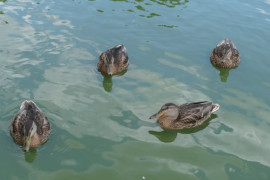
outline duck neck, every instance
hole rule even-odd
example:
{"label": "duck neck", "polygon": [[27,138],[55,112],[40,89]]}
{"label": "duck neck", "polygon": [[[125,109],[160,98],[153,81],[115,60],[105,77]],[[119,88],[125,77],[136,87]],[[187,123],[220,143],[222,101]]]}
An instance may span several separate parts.
{"label": "duck neck", "polygon": [[157,121],[160,126],[166,129],[170,129],[171,127],[172,120],[171,120],[167,117],[161,117],[163,118],[159,118],[158,121]]}

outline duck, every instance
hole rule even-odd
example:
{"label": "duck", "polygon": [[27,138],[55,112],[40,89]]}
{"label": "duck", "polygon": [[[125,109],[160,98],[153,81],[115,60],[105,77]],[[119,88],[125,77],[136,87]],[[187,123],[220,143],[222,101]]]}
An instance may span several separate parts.
{"label": "duck", "polygon": [[226,38],[220,42],[212,51],[210,55],[210,60],[213,65],[222,68],[234,68],[239,65],[240,61],[240,56],[239,52],[236,47],[232,40]]}
{"label": "duck", "polygon": [[153,119],[158,118],[157,123],[164,129],[181,129],[192,128],[200,125],[210,117],[212,113],[218,110],[220,106],[211,102],[207,101],[202,101],[200,102],[194,102],[186,103],[181,105],[177,105],[173,103],[168,103],[164,104],[158,112],[151,116],[150,117],[149,119]]}
{"label": "duck", "polygon": [[43,144],[47,141],[50,134],[51,127],[48,118],[44,115],[42,111],[33,101],[29,100],[26,100],[21,103],[20,109],[13,119],[12,120],[10,127],[10,133],[13,138],[18,144],[22,146],[23,151],[28,152],[30,148],[35,148]]}
{"label": "duck", "polygon": [[127,52],[127,51],[124,45],[119,45],[115,46],[102,53],[101,54],[98,61],[97,68],[98,66],[98,71],[102,73],[102,74],[109,75],[111,76],[119,73],[123,71],[128,68],[129,62],[129,58]]}

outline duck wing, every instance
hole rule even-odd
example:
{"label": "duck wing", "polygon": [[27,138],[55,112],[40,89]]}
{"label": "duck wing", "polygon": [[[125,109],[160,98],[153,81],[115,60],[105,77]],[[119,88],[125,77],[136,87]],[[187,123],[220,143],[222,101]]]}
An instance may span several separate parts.
{"label": "duck wing", "polygon": [[204,101],[200,101],[202,102],[195,102],[183,104],[179,106],[180,112],[178,117],[176,120],[176,121],[180,121],[183,123],[188,123],[186,124],[192,123],[192,124],[197,122],[198,121],[204,120],[208,118],[211,114],[213,109],[213,105],[212,102]]}
{"label": "duck wing", "polygon": [[35,122],[37,126],[37,133],[40,135],[44,135],[44,133],[47,134],[46,132],[47,132],[49,133],[50,129],[50,124],[48,119],[41,111],[41,110],[37,111],[36,110],[35,118]]}
{"label": "duck wing", "polygon": [[27,118],[24,113],[18,113],[13,119],[11,124],[10,131],[13,137],[14,136],[18,135],[22,135],[24,134],[23,130],[25,122],[26,124]]}

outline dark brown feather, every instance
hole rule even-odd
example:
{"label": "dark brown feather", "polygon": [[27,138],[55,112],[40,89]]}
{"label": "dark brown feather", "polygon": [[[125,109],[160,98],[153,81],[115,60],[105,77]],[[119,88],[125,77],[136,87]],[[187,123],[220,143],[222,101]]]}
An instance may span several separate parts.
{"label": "dark brown feather", "polygon": [[[37,145],[40,145],[45,142],[48,138],[50,134],[50,123],[48,119],[38,107],[31,101],[25,101],[21,104],[25,103],[27,105],[22,105],[21,108],[17,114],[16,114],[11,123],[10,129],[10,133],[11,135],[18,144],[23,145],[24,143],[26,134],[25,133],[25,127],[28,121],[34,121],[37,127],[37,137],[36,141],[40,143]],[[31,108],[29,108],[28,104],[31,104]],[[36,148],[36,145],[30,145],[31,147],[35,146]]]}
{"label": "dark brown feather", "polygon": [[112,75],[118,74],[119,73],[123,71],[127,68],[129,64],[129,60],[128,55],[124,46],[125,45],[118,45],[116,46],[111,48],[101,54],[99,58],[97,66],[98,70],[99,71],[104,74],[108,74],[107,70],[108,68],[108,64],[111,64],[112,66]]}
{"label": "dark brown feather", "polygon": [[[233,68],[237,66],[240,62],[240,56],[239,52],[236,47],[232,41],[226,38],[220,42],[212,51],[210,55],[210,60],[212,64],[218,67],[225,68]],[[226,58],[226,60],[223,60],[224,57],[229,50],[231,50],[231,53],[230,58]]]}

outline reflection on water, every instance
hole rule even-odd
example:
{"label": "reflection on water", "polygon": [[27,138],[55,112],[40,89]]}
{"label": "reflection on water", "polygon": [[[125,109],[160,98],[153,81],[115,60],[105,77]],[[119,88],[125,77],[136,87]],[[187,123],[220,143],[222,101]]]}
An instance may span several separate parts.
{"label": "reflection on water", "polygon": [[169,25],[157,25],[161,27],[172,28],[177,27],[179,26]]}
{"label": "reflection on water", "polygon": [[25,156],[24,154],[25,158],[25,161],[29,163],[35,162],[34,161],[37,155],[37,151],[34,147],[34,149],[30,149],[29,152],[25,152]]}
{"label": "reflection on water", "polygon": [[[103,87],[105,91],[110,92],[112,91],[113,83],[112,77],[114,76],[107,75],[103,75]],[[123,70],[125,71],[118,73],[120,74],[114,75],[116,76],[120,76],[124,75],[127,71],[127,69]]]}
{"label": "reflection on water", "polygon": [[[2,16],[5,14],[4,11],[0,10],[0,24],[3,23],[4,24],[8,24],[8,21],[7,21],[1,18],[5,16]],[[1,2],[5,2],[6,0],[5,1],[1,0],[0,1]],[[0,6],[1,6],[1,5],[0,4]]]}
{"label": "reflection on water", "polygon": [[97,9],[98,12],[103,13],[104,11],[100,9]]}
{"label": "reflection on water", "polygon": [[154,135],[156,137],[162,142],[168,143],[169,142],[173,142],[177,136],[177,131],[169,130],[165,130],[161,132],[153,131],[149,131],[149,134]]}
{"label": "reflection on water", "polygon": [[112,80],[112,76],[110,76],[104,75],[103,84],[104,90],[108,92],[111,92],[113,84]]}
{"label": "reflection on water", "polygon": [[[189,2],[189,0],[154,0],[146,1],[146,2],[143,0],[112,0],[110,1],[121,2],[126,2],[133,6],[134,4],[134,6],[131,10],[130,8],[125,11],[132,12],[132,13],[137,11],[136,10],[140,13],[139,16],[141,17],[152,18],[158,16],[167,15],[155,12],[150,12],[152,11],[156,11],[156,8],[153,8],[158,5],[159,5],[163,6],[167,8],[173,8],[177,6],[182,6]],[[167,27],[171,28],[176,26],[171,26],[161,25],[159,26]]]}
{"label": "reflection on water", "polygon": [[211,114],[210,118],[205,121],[202,125],[193,128],[178,130],[164,130],[161,132],[153,131],[149,131],[149,134],[151,134],[155,136],[162,142],[173,142],[177,136],[178,133],[183,134],[191,134],[195,133],[204,129],[208,126],[210,121],[218,117],[219,116],[215,114]]}
{"label": "reflection on water", "polygon": [[136,129],[140,128],[141,124],[140,126],[140,121],[136,115],[131,111],[123,111],[122,110],[121,115],[115,116],[117,115],[113,115],[109,116],[109,120],[110,119],[116,122],[117,122],[124,127],[128,127],[132,129]]}
{"label": "reflection on water", "polygon": [[215,134],[221,134],[223,132],[227,132],[232,133],[233,131],[234,130],[230,127],[222,123],[221,123],[219,127],[217,128],[212,128],[211,126],[211,128]]}
{"label": "reflection on water", "polygon": [[[157,3],[156,4],[165,6],[171,8],[172,8],[179,5],[183,5],[189,2],[189,0],[149,0],[153,3]],[[132,4],[143,3],[147,6],[152,5],[153,4],[146,2],[143,0],[112,0],[110,1],[115,1],[119,2],[117,1],[132,3]]]}
{"label": "reflection on water", "polygon": [[230,70],[235,69],[238,67],[232,68],[220,68],[213,65],[213,67],[215,67],[219,72],[219,74],[221,82],[227,82],[227,78],[228,80]]}
{"label": "reflection on water", "polygon": [[189,0],[182,0],[184,1],[180,0],[149,0],[152,2],[157,3],[157,4],[166,6],[170,8],[172,8],[179,5],[183,5],[189,2]]}
{"label": "reflection on water", "polygon": [[219,76],[220,74],[220,78],[221,82],[226,82],[229,75],[229,73],[230,69],[219,69],[220,73]]}

